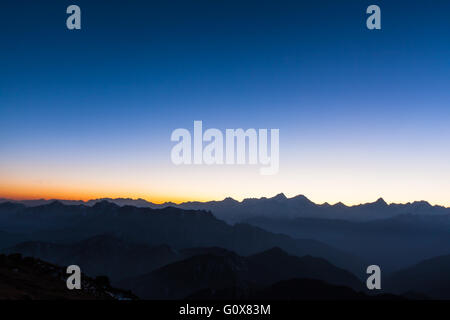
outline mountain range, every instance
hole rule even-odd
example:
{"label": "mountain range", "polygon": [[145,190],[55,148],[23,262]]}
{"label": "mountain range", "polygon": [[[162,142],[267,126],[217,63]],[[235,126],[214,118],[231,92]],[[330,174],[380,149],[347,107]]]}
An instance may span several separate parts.
{"label": "mountain range", "polygon": [[411,214],[402,214],[390,218],[367,221],[351,221],[332,219],[302,218],[288,219],[278,219],[262,217],[247,220],[246,223],[259,227],[272,232],[285,234],[295,238],[299,237],[312,239],[326,243],[334,244],[333,246],[360,257],[366,261],[379,265],[386,271],[390,272],[416,263],[422,260],[450,253],[450,214],[431,215]]}
{"label": "mountain range", "polygon": [[197,249],[197,255],[168,265],[143,275],[126,279],[118,283],[119,287],[129,289],[144,299],[183,299],[199,291],[206,289],[220,290],[231,287],[241,290],[247,290],[266,287],[279,281],[294,278],[305,278],[321,280],[331,284],[343,285],[358,290],[363,290],[362,282],[355,276],[349,272],[334,266],[325,260],[308,256],[301,257],[291,256],[279,248],[275,248],[247,257],[240,256],[230,251],[217,248],[206,248],[202,251]]}
{"label": "mountain range", "polygon": [[[357,299],[366,297],[361,282],[367,278],[366,267],[372,263],[381,266],[383,292],[416,298],[450,299],[450,279],[447,271],[450,266],[450,215],[443,212],[421,211],[424,206],[416,205],[417,211],[403,212],[404,208],[391,217],[367,220],[351,220],[303,217],[283,218],[283,214],[273,217],[257,215],[240,223],[231,224],[219,219],[210,211],[167,207],[156,209],[126,205],[121,206],[104,200],[89,206],[84,204],[70,205],[57,201],[35,206],[12,202],[0,202],[0,251],[7,254],[21,253],[62,267],[77,263],[88,277],[109,277],[114,286],[133,290],[141,297],[159,299],[195,298],[216,299],[227,297],[240,297],[244,299],[259,297],[271,297],[282,288],[289,290],[291,297],[305,297],[306,292],[296,286],[303,284],[311,287],[316,297],[332,297],[339,294]],[[29,277],[39,285],[39,269],[31,268]],[[363,208],[384,208],[392,206],[379,201]],[[24,287],[23,295],[38,298],[29,287]],[[281,197],[266,200],[273,203],[286,201]],[[22,260],[7,260],[20,266]]]}
{"label": "mountain range", "polygon": [[[259,217],[266,217],[274,219],[288,219],[304,217],[348,220],[353,221],[367,221],[388,218],[404,214],[436,215],[445,214],[450,214],[450,209],[442,206],[433,206],[425,201],[419,201],[403,204],[388,204],[381,198],[374,202],[351,206],[347,206],[340,202],[332,205],[327,203],[321,204],[316,204],[301,194],[292,198],[288,198],[282,193],[273,197],[249,198],[239,201],[228,197],[221,201],[195,202],[185,202],[178,204],[171,202],[157,204],[141,199],[119,198],[113,199],[109,198],[97,199],[87,201],[75,200],[55,200],[68,205],[81,205],[92,206],[99,202],[106,201],[122,206],[126,205],[158,209],[168,207],[174,207],[191,210],[202,210],[211,211],[218,218],[230,223],[242,222],[248,219]],[[43,199],[35,200],[25,200],[17,201],[6,199],[0,199],[0,202],[14,202],[23,204],[27,206],[35,206],[47,204],[56,201]]]}
{"label": "mountain range", "polygon": [[187,210],[171,207],[160,209],[141,208],[130,206],[121,206],[105,201],[100,202],[91,207],[83,205],[66,205],[55,201],[45,205],[30,207],[15,203],[0,203],[0,230],[6,230],[10,233],[16,232],[24,241],[37,241],[61,244],[68,244],[78,242],[100,235],[113,235],[130,243],[138,243],[153,247],[161,245],[167,245],[176,250],[199,247],[219,247],[233,251],[241,255],[249,255],[275,247],[279,247],[291,254],[299,256],[310,255],[324,258],[337,266],[352,271],[360,276],[365,263],[359,258],[316,240],[293,238],[285,235],[272,233],[257,227],[246,224],[229,225],[213,216],[209,211]]}

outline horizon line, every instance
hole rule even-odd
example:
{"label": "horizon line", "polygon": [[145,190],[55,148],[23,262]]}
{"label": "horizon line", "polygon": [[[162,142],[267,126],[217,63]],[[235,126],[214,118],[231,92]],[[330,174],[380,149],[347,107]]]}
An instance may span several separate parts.
{"label": "horizon line", "polygon": [[282,191],[274,196],[270,197],[264,196],[258,197],[260,198],[254,197],[242,198],[242,200],[238,200],[228,196],[220,200],[213,199],[211,200],[198,200],[174,201],[154,202],[149,199],[138,197],[139,198],[125,197],[107,197],[91,198],[87,200],[78,199],[50,198],[12,198],[0,196],[0,200],[13,201],[19,202],[20,201],[70,201],[86,203],[91,201],[108,200],[126,200],[137,201],[142,200],[155,205],[173,204],[178,205],[195,202],[203,203],[214,202],[220,202],[229,199],[233,200],[239,203],[243,203],[245,200],[258,199],[256,200],[267,199],[272,199],[280,196],[286,198],[287,200],[299,197],[303,197],[315,205],[327,205],[333,206],[341,204],[347,207],[351,207],[374,203],[382,201],[388,205],[403,205],[424,202],[434,207],[450,208],[441,204],[433,204],[426,200],[417,200],[405,202],[386,202],[383,197],[378,197],[377,200],[370,202],[364,202],[352,204],[347,204],[341,201],[331,203],[327,201],[320,203],[316,203],[303,194],[298,194],[288,198]]}

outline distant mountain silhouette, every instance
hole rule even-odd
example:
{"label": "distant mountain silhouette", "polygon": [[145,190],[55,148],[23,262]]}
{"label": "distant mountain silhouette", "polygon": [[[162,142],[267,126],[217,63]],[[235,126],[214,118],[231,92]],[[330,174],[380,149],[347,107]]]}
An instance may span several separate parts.
{"label": "distant mountain silhouette", "polygon": [[0,198],[0,203],[10,202],[11,203],[19,203],[29,207],[46,205],[56,201],[66,205],[81,205],[92,206],[99,202],[106,201],[116,204],[120,206],[128,205],[132,206],[141,207],[162,208],[173,205],[169,202],[162,205],[154,204],[143,199],[119,198],[104,198],[94,199],[86,201],[80,200],[74,200],[52,199],[47,199],[25,200],[15,200],[3,198]]}
{"label": "distant mountain silhouette", "polygon": [[209,254],[194,256],[185,260],[168,265],[156,270],[151,273],[119,282],[119,286],[128,289],[132,288],[141,299],[182,299],[192,293],[204,288],[222,288],[235,285],[240,287],[245,285],[246,274],[248,270],[243,258],[231,252],[226,255],[219,255]]}
{"label": "distant mountain silhouette", "polygon": [[53,202],[47,205],[32,207],[25,207],[20,204],[14,204],[6,203],[0,204],[0,230],[14,230],[21,233],[26,233],[30,241],[39,241],[57,243],[69,243],[78,242],[97,235],[111,234],[129,242],[145,244],[149,246],[156,246],[165,244],[175,249],[216,246],[236,252],[241,255],[250,255],[276,246],[296,256],[310,255],[324,258],[335,265],[359,274],[364,268],[364,262],[355,257],[318,241],[303,239],[294,239],[284,235],[271,233],[256,227],[245,224],[239,224],[232,226],[216,218],[209,212],[204,211],[186,210],[170,207],[162,209],[139,208],[131,206],[125,206],[121,207],[106,201],[102,201],[91,207],[82,205],[65,205],[59,202]]}
{"label": "distant mountain silhouette", "polygon": [[442,214],[450,214],[450,208],[438,206],[432,206],[426,202],[422,201],[404,204],[393,204],[389,205],[381,198],[374,202],[352,206],[346,206],[342,203],[338,203],[334,205],[324,204],[315,204],[304,196],[300,195],[288,199],[284,194],[279,194],[271,198],[245,199],[241,202],[228,198],[222,201],[198,202],[188,202],[177,205],[177,207],[188,209],[208,210],[212,211],[215,216],[229,222],[241,222],[249,219],[261,217],[268,217],[272,219],[288,219],[304,217],[335,219],[340,219],[354,221],[367,221],[388,218],[403,214],[437,215]]}
{"label": "distant mountain silhouette", "polygon": [[332,219],[301,218],[289,219],[281,219],[261,217],[247,220],[247,223],[275,233],[282,233],[295,238],[308,238],[331,244],[337,247],[360,257],[367,261],[381,266],[384,271],[393,271],[410,265],[431,257],[450,253],[450,215],[446,214],[432,215],[405,214],[389,218],[364,222],[348,221]]}
{"label": "distant mountain silhouette", "polygon": [[43,261],[32,258],[22,258],[19,254],[13,255],[0,255],[0,300],[29,300],[33,299],[46,300],[76,299],[91,300],[109,300],[113,299],[128,300],[136,299],[136,296],[129,292],[111,287],[105,280],[100,278],[94,279],[88,277],[83,274],[81,278],[82,282],[81,290],[68,290],[66,284],[67,276],[66,269]]}
{"label": "distant mountain silhouette", "polygon": [[[327,203],[321,204],[315,204],[303,195],[288,198],[281,193],[271,198],[251,198],[238,201],[228,197],[221,201],[195,202],[186,202],[179,204],[169,202],[161,204],[157,204],[141,199],[118,198],[114,199],[106,198],[86,201],[68,200],[58,200],[62,203],[70,205],[83,205],[92,206],[105,200],[121,206],[128,205],[157,209],[170,206],[190,210],[201,210],[212,211],[215,216],[225,221],[234,223],[257,217],[266,217],[283,219],[304,217],[348,220],[355,221],[365,221],[388,218],[403,214],[435,215],[444,214],[450,214],[450,208],[439,206],[431,206],[427,201],[419,201],[403,204],[388,204],[381,198],[372,203],[349,206],[339,203],[332,205]],[[29,206],[45,205],[55,200],[25,200],[17,202]],[[7,199],[0,199],[0,202],[7,202]]]}
{"label": "distant mountain silhouette", "polygon": [[108,235],[99,235],[74,244],[57,244],[42,242],[25,242],[2,251],[6,253],[19,253],[25,256],[35,257],[58,265],[65,266],[73,264],[79,265],[82,271],[90,276],[107,276],[113,283],[123,278],[143,274],[172,262],[184,258],[180,254],[176,253],[169,247],[165,245],[153,247],[145,245],[126,242],[116,237]]}
{"label": "distant mountain silhouette", "polygon": [[406,292],[413,292],[422,293],[431,298],[436,299],[450,299],[450,255],[446,255],[425,260],[413,266],[399,270],[399,271],[391,275],[385,282],[385,284],[388,290],[402,294]]}
{"label": "distant mountain silhouette", "polygon": [[293,256],[288,254],[278,247],[250,256],[246,258],[247,263],[251,272],[249,279],[253,282],[264,284],[270,284],[281,280],[293,278],[300,278],[319,279],[332,284],[345,285],[358,290],[363,290],[364,287],[359,279],[351,273],[345,270],[336,267],[324,259],[313,257],[309,255],[301,257]]}
{"label": "distant mountain silhouette", "polygon": [[124,280],[118,283],[120,287],[130,289],[140,297],[146,299],[181,299],[202,290],[207,289],[219,290],[232,287],[244,292],[272,284],[278,281],[298,277],[324,280],[336,284],[340,284],[362,290],[363,286],[357,277],[346,271],[338,268],[324,260],[308,256],[302,257],[290,256],[277,247],[249,257],[242,257],[230,251],[217,248],[209,249],[205,247],[205,251],[197,250],[200,255],[196,255],[184,260],[167,265],[148,274]]}

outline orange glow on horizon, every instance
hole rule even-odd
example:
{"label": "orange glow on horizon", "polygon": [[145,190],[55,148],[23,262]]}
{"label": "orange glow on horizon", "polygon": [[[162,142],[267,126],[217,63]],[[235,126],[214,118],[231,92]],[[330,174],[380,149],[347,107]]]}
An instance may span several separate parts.
{"label": "orange glow on horizon", "polygon": [[105,194],[103,193],[73,193],[61,191],[57,192],[44,193],[30,190],[25,190],[13,192],[8,192],[0,188],[0,198],[9,199],[17,201],[24,200],[42,200],[40,199],[49,200],[53,199],[64,200],[76,200],[87,201],[95,199],[109,198],[113,199],[118,198],[127,198],[135,200],[142,199],[156,204],[160,204],[168,202],[179,203],[190,201],[208,201],[215,200],[217,199],[199,198],[193,199],[189,197],[177,196],[156,196],[152,197],[146,196],[139,196],[126,194],[112,193]]}
{"label": "orange glow on horizon", "polygon": [[436,173],[407,172],[378,170],[376,176],[369,171],[358,168],[332,168],[313,170],[308,167],[296,167],[282,172],[275,176],[260,176],[257,171],[249,170],[245,167],[227,167],[220,170],[213,167],[160,168],[146,173],[138,167],[125,173],[119,171],[96,167],[88,171],[65,168],[56,170],[52,166],[52,173],[41,170],[0,170],[0,198],[20,200],[52,199],[85,201],[103,198],[117,198],[142,199],[157,204],[168,202],[180,203],[190,201],[220,201],[227,197],[240,201],[246,198],[272,197],[282,192],[289,198],[302,194],[316,204],[328,203],[333,204],[341,202],[349,206],[372,202],[381,197],[388,203],[404,203],[424,200],[433,205],[450,206],[447,190],[450,188],[450,180],[442,178],[441,171]]}

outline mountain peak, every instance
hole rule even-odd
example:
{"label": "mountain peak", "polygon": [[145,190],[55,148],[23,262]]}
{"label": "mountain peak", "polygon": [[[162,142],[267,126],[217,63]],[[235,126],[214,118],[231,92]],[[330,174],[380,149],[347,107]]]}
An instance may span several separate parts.
{"label": "mountain peak", "polygon": [[348,208],[344,203],[340,202],[337,203],[332,206],[339,208]]}
{"label": "mountain peak", "polygon": [[230,203],[236,203],[239,202],[231,197],[226,197],[223,201],[223,202]]}
{"label": "mountain peak", "polygon": [[388,205],[382,197],[381,197],[374,203],[376,204],[386,206]]}
{"label": "mountain peak", "polygon": [[296,195],[296,196],[289,199],[291,201],[293,201],[297,203],[308,204],[313,204],[313,202],[309,200],[306,196],[302,195]]}
{"label": "mountain peak", "polygon": [[275,196],[269,199],[273,200],[278,200],[278,201],[282,200],[286,200],[287,198],[284,193],[280,193]]}
{"label": "mountain peak", "polygon": [[52,201],[45,206],[49,207],[64,207],[64,204],[59,200],[54,200]]}
{"label": "mountain peak", "polygon": [[415,207],[424,208],[428,208],[433,206],[428,202],[423,200],[421,201],[415,201],[411,204]]}
{"label": "mountain peak", "polygon": [[295,196],[290,199],[298,199],[305,200],[309,200],[305,195],[299,194]]}

